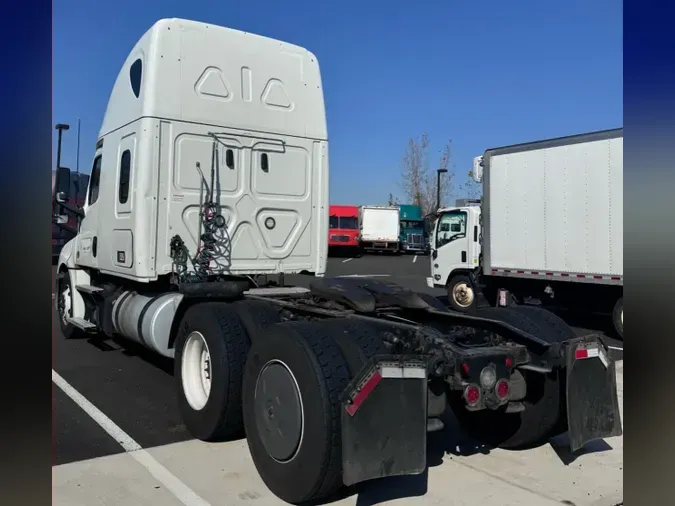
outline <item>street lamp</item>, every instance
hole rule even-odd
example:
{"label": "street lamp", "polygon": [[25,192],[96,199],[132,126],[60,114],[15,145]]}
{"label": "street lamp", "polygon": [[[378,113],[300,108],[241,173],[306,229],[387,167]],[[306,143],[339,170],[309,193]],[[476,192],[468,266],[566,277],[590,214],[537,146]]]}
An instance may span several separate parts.
{"label": "street lamp", "polygon": [[446,169],[437,169],[437,210],[440,209],[441,203],[440,182],[441,175],[442,173],[446,173],[449,171]]}

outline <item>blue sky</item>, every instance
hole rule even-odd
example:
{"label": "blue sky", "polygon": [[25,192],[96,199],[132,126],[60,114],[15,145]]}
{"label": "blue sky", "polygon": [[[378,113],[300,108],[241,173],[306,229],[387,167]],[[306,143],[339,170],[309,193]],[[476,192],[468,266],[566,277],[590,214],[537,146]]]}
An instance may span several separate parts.
{"label": "blue sky", "polygon": [[490,0],[438,0],[434,2],[368,1],[312,2],[305,0],[242,2],[185,0],[118,0],[112,2],[54,1],[53,120],[72,125],[64,138],[62,164],[75,169],[77,118],[82,118],[80,170],[88,173],[100,124],[116,74],[136,41],[157,19],[171,17],[192,19],[257,33],[307,47],[319,57],[324,85],[330,147],[331,203],[383,204],[390,193],[399,194],[401,159],[409,137],[429,132],[432,165],[447,139],[453,139],[456,181],[462,183],[474,157],[490,147],[623,126],[623,4],[621,0],[514,0],[509,2]]}

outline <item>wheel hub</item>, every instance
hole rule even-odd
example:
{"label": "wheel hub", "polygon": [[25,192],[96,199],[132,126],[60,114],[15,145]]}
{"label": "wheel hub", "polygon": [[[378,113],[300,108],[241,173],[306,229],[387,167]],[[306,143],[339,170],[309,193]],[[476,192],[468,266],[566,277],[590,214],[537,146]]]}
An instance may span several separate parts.
{"label": "wheel hub", "polygon": [[209,398],[211,386],[212,371],[209,348],[203,336],[200,332],[194,331],[187,338],[181,359],[181,375],[183,392],[188,403],[192,408],[198,411],[205,407]]}
{"label": "wheel hub", "polygon": [[262,442],[267,452],[271,457],[280,462],[287,462],[294,457],[301,443],[304,426],[304,416],[301,396],[295,377],[286,364],[280,361],[275,360],[267,363],[262,369],[258,377],[255,390],[255,415],[256,425]]}
{"label": "wheel hub", "polygon": [[465,283],[458,283],[453,289],[453,297],[457,304],[463,307],[467,307],[471,305],[473,301],[474,297],[474,293],[472,288]]}
{"label": "wheel hub", "polygon": [[60,291],[58,299],[58,305],[59,315],[65,325],[67,322],[67,317],[70,316],[71,304],[70,286],[66,284],[64,287],[62,282]]}

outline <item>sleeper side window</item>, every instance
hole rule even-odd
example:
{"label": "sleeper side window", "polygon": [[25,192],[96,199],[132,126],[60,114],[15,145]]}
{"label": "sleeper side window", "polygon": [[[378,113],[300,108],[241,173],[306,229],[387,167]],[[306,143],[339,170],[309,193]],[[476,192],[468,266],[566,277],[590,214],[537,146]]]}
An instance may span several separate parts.
{"label": "sleeper side window", "polygon": [[128,149],[123,152],[120,163],[119,183],[118,198],[120,203],[123,204],[128,201],[130,184],[131,160],[131,153]]}

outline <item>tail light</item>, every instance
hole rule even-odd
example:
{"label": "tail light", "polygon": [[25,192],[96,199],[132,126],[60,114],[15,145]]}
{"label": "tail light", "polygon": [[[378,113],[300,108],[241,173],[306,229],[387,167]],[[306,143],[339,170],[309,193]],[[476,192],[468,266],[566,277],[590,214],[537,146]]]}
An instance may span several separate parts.
{"label": "tail light", "polygon": [[502,379],[496,383],[495,392],[499,400],[502,401],[506,400],[508,398],[510,391],[510,385],[507,379]]}
{"label": "tail light", "polygon": [[464,396],[465,400],[469,406],[476,406],[480,402],[481,394],[480,389],[475,385],[470,385],[465,388],[464,392]]}

